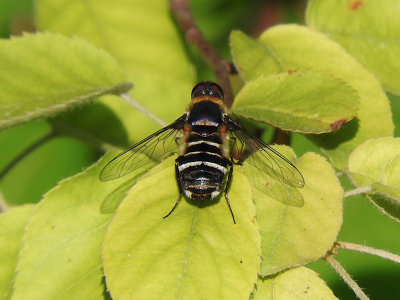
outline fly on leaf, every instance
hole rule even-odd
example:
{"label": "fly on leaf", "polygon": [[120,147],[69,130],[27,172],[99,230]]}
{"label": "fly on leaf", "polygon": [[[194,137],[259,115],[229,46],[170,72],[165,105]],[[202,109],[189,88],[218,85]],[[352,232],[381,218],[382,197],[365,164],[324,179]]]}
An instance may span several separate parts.
{"label": "fly on leaf", "polygon": [[[100,177],[101,182],[119,178],[155,160],[159,160],[177,151],[178,155],[175,161],[175,169],[179,190],[179,195],[172,209],[164,218],[169,216],[176,208],[183,195],[191,199],[208,200],[216,197],[223,191],[234,222],[235,218],[228,197],[228,191],[232,180],[233,168],[235,164],[241,164],[244,159],[252,166],[283,183],[296,188],[302,188],[305,183],[302,175],[299,171],[287,158],[265,143],[244,130],[233,120],[227,115],[225,106],[223,101],[224,95],[220,86],[210,81],[203,81],[194,87],[191,94],[191,103],[187,112],[172,123],[147,137],[124,151],[108,163],[101,172]],[[224,187],[225,177],[227,182]]]}

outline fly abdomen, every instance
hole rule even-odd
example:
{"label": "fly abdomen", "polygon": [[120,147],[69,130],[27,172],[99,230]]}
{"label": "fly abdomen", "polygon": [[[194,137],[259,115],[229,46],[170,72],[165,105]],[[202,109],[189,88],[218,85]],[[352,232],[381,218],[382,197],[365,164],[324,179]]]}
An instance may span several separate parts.
{"label": "fly abdomen", "polygon": [[188,136],[186,152],[177,159],[177,166],[178,176],[181,188],[187,197],[198,199],[208,199],[216,197],[219,193],[223,183],[227,169],[227,159],[222,156],[221,147],[221,138],[217,135],[201,136],[196,133],[193,133]]}
{"label": "fly abdomen", "polygon": [[221,146],[222,142],[221,138],[217,134],[213,134],[208,136],[203,136],[196,134],[190,134],[187,140],[186,153],[187,154],[191,152],[195,152],[199,151],[204,152],[211,152],[217,154],[222,155]]}
{"label": "fly abdomen", "polygon": [[[197,161],[193,162],[189,162],[178,166],[179,177],[182,190],[186,195],[187,197],[195,199],[208,199],[216,197],[219,193],[225,177],[226,169],[226,162],[224,165],[205,161]],[[178,159],[178,165],[179,163],[179,157]]]}

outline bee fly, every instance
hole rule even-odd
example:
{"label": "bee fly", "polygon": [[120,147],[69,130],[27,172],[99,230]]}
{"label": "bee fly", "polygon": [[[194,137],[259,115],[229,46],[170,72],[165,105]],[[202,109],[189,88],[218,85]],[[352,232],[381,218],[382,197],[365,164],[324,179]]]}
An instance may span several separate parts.
{"label": "bee fly", "polygon": [[161,159],[174,152],[178,151],[178,157],[175,161],[176,176],[179,188],[179,195],[174,206],[164,218],[168,217],[176,208],[183,194],[190,199],[208,200],[216,198],[222,191],[225,179],[227,176],[224,192],[225,198],[234,222],[235,218],[228,197],[228,191],[231,184],[234,164],[241,164],[244,158],[248,157],[247,161],[251,165],[280,181],[294,187],[304,187],[304,180],[300,172],[291,162],[278,152],[260,140],[245,131],[226,114],[223,91],[220,86],[213,82],[205,81],[194,86],[191,95],[191,103],[187,112],[171,124],[154,133],[126,150],[117,156],[106,165],[100,175],[100,181],[112,180],[123,176],[152,161]]}

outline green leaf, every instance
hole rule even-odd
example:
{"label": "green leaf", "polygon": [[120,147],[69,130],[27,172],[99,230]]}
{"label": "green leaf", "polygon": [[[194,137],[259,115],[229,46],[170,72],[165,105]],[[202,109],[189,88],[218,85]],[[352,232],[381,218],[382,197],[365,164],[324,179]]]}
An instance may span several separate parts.
{"label": "green leaf", "polygon": [[323,32],[342,45],[342,46],[368,69],[376,75],[386,89],[396,93],[400,93],[400,62],[398,58],[400,51],[400,21],[398,8],[399,0],[373,1],[363,1],[333,0],[319,1],[313,0],[308,2],[306,17],[307,22],[309,26]]}
{"label": "green leaf", "polygon": [[358,104],[358,97],[354,90],[345,83],[330,76],[315,71],[303,71],[274,74],[265,77],[261,77],[249,82],[238,94],[232,107],[232,113],[267,123],[286,130],[308,133],[318,133],[334,131],[338,129],[343,124],[355,117]]}
{"label": "green leaf", "polygon": [[[69,35],[77,35],[104,49],[109,53],[124,67],[130,78],[135,84],[135,88],[132,92],[133,97],[149,110],[168,122],[174,120],[182,114],[190,99],[190,94],[194,81],[194,72],[185,50],[181,37],[171,16],[168,1],[123,0],[107,1],[93,1],[89,4],[78,0],[63,0],[55,2],[50,0],[36,0],[37,24],[40,29],[54,31]],[[112,100],[103,101],[112,108],[120,117],[128,134],[130,141],[137,141],[154,131],[159,127],[151,120],[122,101]]]}
{"label": "green leaf", "polygon": [[136,176],[131,180],[126,181],[119,185],[113,190],[107,194],[106,194],[102,203],[101,204],[100,209],[101,213],[107,214],[110,213],[114,213],[117,209],[119,205],[125,197],[127,193],[136,182],[137,176]]}
{"label": "green leaf", "polygon": [[107,232],[103,250],[104,268],[107,286],[113,298],[120,299],[168,299],[172,298],[193,299],[247,299],[257,279],[260,263],[260,237],[255,215],[254,205],[251,199],[251,192],[249,183],[238,167],[234,172],[233,184],[229,192],[229,198],[238,224],[233,223],[228,207],[223,196],[215,200],[197,202],[183,199],[173,213],[168,218],[162,219],[172,208],[179,193],[174,175],[173,158],[169,158],[156,167],[134,186],[120,206]]}
{"label": "green leaf", "polygon": [[[321,147],[337,167],[343,169],[347,167],[348,157],[353,149],[358,145],[371,138],[392,135],[394,126],[391,120],[391,113],[388,100],[379,83],[372,74],[367,71],[352,57],[344,51],[342,47],[322,34],[302,26],[294,25],[283,25],[273,27],[263,33],[257,41],[252,40],[241,32],[235,31],[231,33],[231,44],[233,57],[237,67],[246,81],[271,74],[296,70],[311,70],[332,76],[346,83],[357,92],[360,103],[356,118],[344,126],[337,132],[318,135],[309,137]],[[256,64],[260,66],[252,72],[250,68]],[[257,51],[253,50],[254,41],[258,44]],[[379,126],[375,123],[379,119]],[[250,62],[248,66],[246,61]]]}
{"label": "green leaf", "polygon": [[99,180],[99,174],[102,168],[116,153],[107,155],[98,163],[75,176],[63,181],[56,187],[46,194],[43,200],[38,204],[34,214],[26,228],[25,234],[23,238],[24,244],[19,256],[13,299],[102,299],[105,290],[102,271],[101,248],[105,231],[112,215],[100,213],[100,206],[105,197],[119,185],[128,180],[132,180],[132,176],[127,176],[119,180],[104,183]]}
{"label": "green leaf", "polygon": [[333,299],[337,299],[324,281],[320,278],[316,272],[304,267],[301,267],[289,270],[271,277],[264,278],[259,280],[257,287],[252,299],[256,300],[261,299],[265,300],[292,299],[306,300],[307,299],[322,299],[326,300]]}
{"label": "green leaf", "polygon": [[[331,165],[322,156],[309,152],[298,159],[296,165],[304,177],[305,187],[296,189],[287,185],[287,190],[274,188],[274,180],[250,165],[244,164],[245,174],[252,183],[253,195],[257,213],[257,220],[259,224],[262,238],[262,249],[263,257],[261,269],[261,276],[274,274],[288,268],[301,265],[316,260],[325,255],[335,242],[342,223],[342,207],[343,191]],[[294,157],[293,151],[287,146],[273,147],[287,157]],[[263,185],[253,180],[262,181]],[[272,184],[272,191],[268,189]],[[263,186],[267,188],[260,189]]]}
{"label": "green leaf", "polygon": [[[115,113],[111,110],[109,106],[99,101],[97,101],[91,105],[83,107],[79,109],[68,111],[58,115],[50,120],[52,127],[58,131],[67,134],[71,132],[73,134],[87,134],[88,136],[97,138],[100,142],[104,142],[115,145],[121,146],[126,146],[128,142],[128,137],[122,122]],[[114,96],[114,101],[121,101]]]}
{"label": "green leaf", "polygon": [[0,245],[2,245],[0,248],[0,291],[1,299],[10,299],[13,291],[13,281],[15,273],[15,268],[17,264],[18,254],[22,245],[22,237],[24,229],[32,214],[35,205],[25,205],[20,207],[12,208],[9,212],[0,214]]}
{"label": "green leaf", "polygon": [[372,185],[374,191],[366,195],[377,207],[380,211],[400,223],[400,181],[399,177],[400,171],[400,138],[386,137],[384,138],[370,140],[361,145],[354,150],[349,159],[349,169],[351,177],[357,186],[365,186]]}
{"label": "green leaf", "polygon": [[250,81],[256,79],[261,76],[267,76],[271,74],[276,74],[287,71],[281,63],[260,40],[255,40],[251,38],[244,33],[238,30],[232,30],[230,37],[230,45],[233,58],[236,67],[240,73],[240,74],[246,81]]}
{"label": "green leaf", "polygon": [[47,33],[40,34],[26,34],[22,37],[18,37],[7,40],[0,40],[0,69],[8,71],[0,73],[0,128],[8,127],[22,122],[26,122],[37,118],[50,116],[62,111],[84,104],[104,94],[118,94],[129,90],[132,86],[127,80],[126,75],[113,58],[103,51],[95,48],[79,38],[69,38],[59,35]]}

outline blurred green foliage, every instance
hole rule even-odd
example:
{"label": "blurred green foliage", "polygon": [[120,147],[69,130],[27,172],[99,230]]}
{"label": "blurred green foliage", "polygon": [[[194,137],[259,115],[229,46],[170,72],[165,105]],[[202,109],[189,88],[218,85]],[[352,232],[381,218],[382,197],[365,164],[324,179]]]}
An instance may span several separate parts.
{"label": "blurred green foliage", "polygon": [[0,37],[8,37],[12,33],[14,33],[20,29],[24,30],[28,29],[32,29],[32,24],[33,0],[0,0]]}

